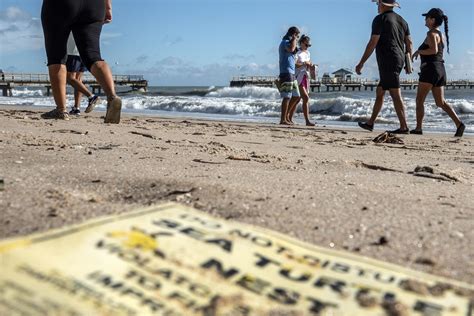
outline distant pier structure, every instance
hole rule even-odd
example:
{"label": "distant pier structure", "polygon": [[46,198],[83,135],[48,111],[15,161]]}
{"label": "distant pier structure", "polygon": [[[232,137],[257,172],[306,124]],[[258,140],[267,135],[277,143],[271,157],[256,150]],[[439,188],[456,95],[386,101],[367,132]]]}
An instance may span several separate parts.
{"label": "distant pier structure", "polygon": [[[3,96],[12,96],[12,89],[19,86],[38,86],[46,88],[46,94],[49,96],[51,92],[51,86],[48,74],[39,74],[17,73],[0,73],[0,87]],[[132,91],[142,89],[146,91],[148,86],[148,81],[141,75],[114,75],[113,79],[116,86],[126,86],[130,87]],[[101,88],[95,79],[95,78],[90,75],[84,75],[83,80],[84,84],[89,85],[93,93],[101,94]]]}
{"label": "distant pier structure", "polygon": [[[335,77],[332,77],[327,73],[317,80],[310,80],[310,88],[311,92],[321,92],[321,90],[330,91],[361,91],[374,90],[378,85],[378,81],[358,78],[353,78],[354,73],[348,69],[342,68],[332,73]],[[279,78],[276,76],[235,76],[230,82],[230,87],[258,86],[261,87],[276,87],[274,82]],[[446,84],[446,89],[474,89],[474,80],[451,80]],[[418,80],[409,79],[400,81],[401,89],[407,90],[417,89],[418,85]]]}

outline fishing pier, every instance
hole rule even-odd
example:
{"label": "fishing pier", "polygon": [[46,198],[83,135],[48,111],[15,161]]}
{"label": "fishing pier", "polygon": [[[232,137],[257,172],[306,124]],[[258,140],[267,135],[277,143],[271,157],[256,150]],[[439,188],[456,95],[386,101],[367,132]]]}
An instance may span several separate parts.
{"label": "fishing pier", "polygon": [[[369,90],[372,91],[378,87],[378,81],[363,79],[350,79],[340,80],[335,78],[327,79],[323,78],[316,80],[310,80],[310,88],[311,92],[332,91],[365,91]],[[230,87],[258,86],[261,87],[276,87],[275,82],[279,77],[273,76],[241,76],[232,78],[230,83]],[[446,89],[474,89],[474,80],[452,80],[447,82]],[[410,90],[417,89],[418,85],[418,80],[409,79],[411,80],[401,80],[400,85],[402,90]]]}
{"label": "fishing pier", "polygon": [[[12,96],[12,89],[19,86],[38,86],[46,88],[46,94],[49,96],[51,92],[51,86],[49,76],[48,74],[39,74],[17,73],[0,73],[0,87],[3,96]],[[141,75],[114,75],[113,79],[116,86],[128,86],[133,91],[143,89],[145,92],[148,86],[148,81]],[[93,94],[101,94],[101,88],[93,76],[89,75],[85,75],[82,80],[84,84],[89,85]]]}

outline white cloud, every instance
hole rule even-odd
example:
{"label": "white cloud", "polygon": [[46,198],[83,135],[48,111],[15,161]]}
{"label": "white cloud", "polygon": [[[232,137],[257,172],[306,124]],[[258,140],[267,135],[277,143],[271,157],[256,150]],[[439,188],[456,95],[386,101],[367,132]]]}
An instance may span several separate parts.
{"label": "white cloud", "polygon": [[162,39],[162,43],[164,43],[164,45],[168,47],[177,45],[178,44],[182,42],[183,42],[183,38],[181,36],[175,37],[171,37],[167,35]]}
{"label": "white cloud", "polygon": [[41,22],[39,18],[35,17],[17,7],[9,7],[0,12],[0,35],[1,49],[2,53],[9,53],[26,50],[36,50],[42,48],[44,45]]}
{"label": "white cloud", "polygon": [[241,60],[247,60],[254,59],[255,57],[255,55],[251,54],[249,55],[235,54],[232,54],[224,56],[224,59],[232,61]]}
{"label": "white cloud", "polygon": [[137,64],[141,64],[145,63],[149,60],[149,56],[147,55],[141,55],[136,58],[136,62]]}

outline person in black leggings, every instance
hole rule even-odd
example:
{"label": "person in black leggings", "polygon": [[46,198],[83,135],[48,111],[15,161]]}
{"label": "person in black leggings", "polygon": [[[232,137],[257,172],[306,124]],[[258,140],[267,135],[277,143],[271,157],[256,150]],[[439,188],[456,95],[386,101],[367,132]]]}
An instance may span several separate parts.
{"label": "person in black leggings", "polygon": [[105,123],[120,123],[121,100],[116,96],[112,74],[108,65],[101,57],[100,48],[100,37],[103,24],[111,22],[112,18],[112,0],[43,0],[41,16],[43,28],[50,80],[56,105],[56,109],[43,114],[42,118],[61,119],[69,120],[66,108],[66,78],[67,42],[70,31],[72,32],[82,60],[88,69],[92,73],[106,93],[108,102]]}
{"label": "person in black leggings", "polygon": [[422,135],[422,125],[424,114],[424,103],[427,95],[431,90],[437,106],[441,108],[447,113],[457,126],[455,137],[462,137],[465,129],[465,125],[460,120],[452,108],[446,102],[444,95],[444,87],[446,84],[446,74],[443,57],[444,43],[442,33],[438,30],[444,21],[447,41],[447,50],[449,54],[448,18],[440,8],[434,8],[422,15],[425,16],[425,24],[429,30],[424,41],[417,51],[413,55],[413,60],[417,59],[419,55],[421,62],[421,70],[420,74],[416,100],[416,113],[417,125],[415,129],[410,131],[411,134]]}

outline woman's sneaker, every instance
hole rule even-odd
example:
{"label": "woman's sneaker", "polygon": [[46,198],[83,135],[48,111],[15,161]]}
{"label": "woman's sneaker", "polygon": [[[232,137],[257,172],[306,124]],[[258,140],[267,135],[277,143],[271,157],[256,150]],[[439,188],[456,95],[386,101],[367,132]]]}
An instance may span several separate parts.
{"label": "woman's sneaker", "polygon": [[73,107],[69,113],[70,115],[74,115],[79,116],[81,112],[79,108],[77,108]]}
{"label": "woman's sneaker", "polygon": [[41,118],[46,119],[53,119],[64,120],[68,120],[70,119],[68,113],[66,112],[59,111],[58,109],[54,109],[54,110],[41,114]]}
{"label": "woman's sneaker", "polygon": [[93,95],[93,96],[89,98],[88,105],[86,109],[85,108],[85,113],[89,113],[93,111],[93,110],[100,100],[100,99],[97,95]]}
{"label": "woman's sneaker", "polygon": [[121,111],[122,103],[121,99],[119,97],[115,96],[112,100],[108,101],[106,114],[104,122],[106,123],[110,123],[117,124],[120,122]]}

